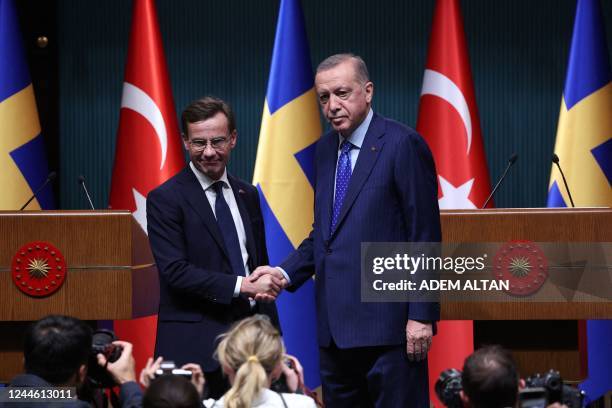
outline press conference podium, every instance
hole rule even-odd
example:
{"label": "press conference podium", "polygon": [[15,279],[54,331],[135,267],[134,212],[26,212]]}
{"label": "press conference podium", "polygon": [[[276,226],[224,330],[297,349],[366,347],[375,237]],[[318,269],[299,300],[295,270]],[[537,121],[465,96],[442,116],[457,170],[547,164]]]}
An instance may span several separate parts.
{"label": "press conference podium", "polygon": [[[118,210],[94,211],[59,211],[34,211],[18,212],[0,211],[0,382],[7,382],[15,375],[23,370],[22,342],[24,333],[29,323],[49,314],[63,314],[77,317],[84,320],[104,320],[129,319],[157,313],[159,296],[158,275],[145,233],[130,212]],[[32,297],[20,291],[11,278],[11,265],[13,257],[22,246],[33,241],[44,241],[56,247],[64,256],[66,263],[66,277],[58,291],[46,297]]]}
{"label": "press conference podium", "polygon": [[[612,302],[522,302],[442,302],[442,320],[475,320],[475,346],[487,344],[501,344],[511,349],[523,375],[547,371],[552,368],[559,370],[566,380],[577,381],[585,379],[586,373],[584,322],[576,320],[597,319],[612,319]],[[441,216],[443,242],[506,242],[514,240],[528,240],[534,242],[612,242],[612,208],[577,208],[573,209],[539,208],[531,209],[443,210]]]}

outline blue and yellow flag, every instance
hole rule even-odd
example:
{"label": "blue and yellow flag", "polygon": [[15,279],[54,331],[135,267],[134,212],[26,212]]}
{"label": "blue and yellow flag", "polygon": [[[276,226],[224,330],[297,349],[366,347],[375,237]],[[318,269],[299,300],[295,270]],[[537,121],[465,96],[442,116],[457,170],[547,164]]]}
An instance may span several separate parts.
{"label": "blue and yellow flag", "polygon": [[[271,265],[277,265],[307,237],[312,228],[314,197],[314,146],[321,133],[321,128],[304,19],[299,0],[281,0],[269,79],[263,114],[253,181],[259,190],[266,231],[266,236]],[[283,293],[277,301],[284,339],[289,353],[296,355],[304,367],[306,384],[312,388],[319,386],[318,352],[314,295],[314,281],[309,281],[293,294]]]}
{"label": "blue and yellow flag", "polygon": [[[35,189],[46,180],[48,172],[47,160],[35,100],[34,93],[24,52],[15,7],[12,0],[0,0],[0,61],[4,61],[0,73],[0,184],[5,191],[0,196],[0,209],[9,210],[17,210],[29,199]],[[48,185],[26,209],[47,209],[53,207],[52,189]]]}
{"label": "blue and yellow flag", "polygon": [[[559,157],[576,206],[595,206],[612,207],[612,74],[599,0],[578,0],[567,73],[558,126],[555,152]],[[612,388],[612,349],[609,344],[612,337],[612,321],[607,320],[587,321],[588,379],[581,386],[587,393],[588,399],[595,400]],[[553,165],[548,198],[548,207],[567,207],[570,202],[564,187],[561,175]]]}

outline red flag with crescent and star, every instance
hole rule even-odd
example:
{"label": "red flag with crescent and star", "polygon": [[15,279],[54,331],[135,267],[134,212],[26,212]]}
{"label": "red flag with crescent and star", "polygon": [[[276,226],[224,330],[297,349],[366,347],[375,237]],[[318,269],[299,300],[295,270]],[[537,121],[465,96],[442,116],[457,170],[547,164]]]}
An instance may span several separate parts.
{"label": "red flag with crescent and star", "polygon": [[[184,159],[170,82],[168,74],[154,0],[134,0],[132,22],[124,81],[111,187],[109,207],[115,209],[127,209],[133,212],[134,217],[146,233],[146,197],[149,192],[184,168]],[[134,343],[134,355],[138,372],[154,352],[157,317],[152,316],[131,320],[120,320],[113,322],[117,338]]]}
{"label": "red flag with crescent and star", "polygon": [[[438,174],[438,197],[440,209],[456,209],[481,208],[491,190],[476,101],[462,19],[458,0],[437,0],[435,8],[421,95],[417,125],[417,130],[426,140],[433,153]],[[429,357],[430,398],[437,406],[441,406],[435,395],[433,386],[442,370],[453,367],[461,368],[464,360],[473,350],[473,321],[443,321],[439,323],[438,333],[433,342]]]}

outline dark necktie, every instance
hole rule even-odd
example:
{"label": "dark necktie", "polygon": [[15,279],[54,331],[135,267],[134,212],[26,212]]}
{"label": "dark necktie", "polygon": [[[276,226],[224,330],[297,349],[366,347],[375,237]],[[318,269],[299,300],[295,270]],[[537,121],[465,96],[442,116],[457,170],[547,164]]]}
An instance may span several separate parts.
{"label": "dark necktie", "polygon": [[341,145],[341,152],[338,161],[336,175],[336,180],[335,195],[332,216],[330,227],[330,235],[334,232],[339,217],[343,202],[347,192],[352,172],[350,156],[350,151],[353,146],[348,140],[344,140]]}
{"label": "dark necktie", "polygon": [[237,276],[245,276],[245,270],[236,227],[229,207],[223,195],[223,181],[218,181],[212,186],[216,193],[215,210],[216,219],[224,241],[230,259],[230,263],[233,271]]}

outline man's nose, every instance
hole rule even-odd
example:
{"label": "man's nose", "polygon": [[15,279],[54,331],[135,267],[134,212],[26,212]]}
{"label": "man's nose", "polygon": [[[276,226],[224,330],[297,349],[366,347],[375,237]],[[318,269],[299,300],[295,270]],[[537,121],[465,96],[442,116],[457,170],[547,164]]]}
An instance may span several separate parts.
{"label": "man's nose", "polygon": [[211,143],[207,143],[205,146],[203,152],[202,150],[202,155],[205,157],[211,157],[215,156],[216,152]]}
{"label": "man's nose", "polygon": [[337,112],[341,107],[341,106],[336,96],[335,95],[331,95],[329,100],[329,104],[328,105],[331,112]]}

